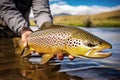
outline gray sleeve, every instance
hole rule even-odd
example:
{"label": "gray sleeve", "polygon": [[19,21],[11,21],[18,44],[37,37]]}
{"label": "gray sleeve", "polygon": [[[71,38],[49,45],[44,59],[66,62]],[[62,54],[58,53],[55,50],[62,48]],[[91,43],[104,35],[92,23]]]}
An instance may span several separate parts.
{"label": "gray sleeve", "polygon": [[32,8],[35,20],[36,23],[39,28],[41,27],[41,25],[45,22],[51,22],[52,24],[53,20],[50,9],[49,5],[49,1],[47,0],[33,0],[32,4]]}
{"label": "gray sleeve", "polygon": [[0,16],[6,23],[11,30],[18,34],[20,34],[20,31],[25,27],[26,28],[30,25],[28,23],[24,18],[18,9],[16,8],[14,3],[13,0],[1,0],[0,3]]}

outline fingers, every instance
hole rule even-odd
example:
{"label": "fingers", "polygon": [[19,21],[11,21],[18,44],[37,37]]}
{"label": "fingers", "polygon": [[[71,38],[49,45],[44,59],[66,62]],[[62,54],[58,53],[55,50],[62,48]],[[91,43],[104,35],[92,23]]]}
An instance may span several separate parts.
{"label": "fingers", "polygon": [[24,32],[21,36],[21,42],[22,42],[24,47],[28,46],[27,45],[27,39],[28,35],[32,33],[32,31],[28,31]]}
{"label": "fingers", "polygon": [[57,57],[59,60],[63,60],[64,57],[63,54],[58,54]]}
{"label": "fingers", "polygon": [[22,42],[24,47],[27,46],[27,39],[26,35],[22,35],[21,39],[21,43]]}
{"label": "fingers", "polygon": [[[60,60],[63,60],[64,59],[64,55],[62,54],[57,54],[57,58]],[[72,60],[76,57],[71,56],[73,55],[68,55],[68,57],[71,61]]]}
{"label": "fingers", "polygon": [[75,59],[73,58],[76,58],[71,55],[70,55],[67,57],[71,60]]}

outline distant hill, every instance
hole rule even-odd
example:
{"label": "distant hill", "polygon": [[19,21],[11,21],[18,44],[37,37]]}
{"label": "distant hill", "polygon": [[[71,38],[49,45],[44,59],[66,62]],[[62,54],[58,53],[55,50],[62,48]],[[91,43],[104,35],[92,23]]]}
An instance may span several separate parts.
{"label": "distant hill", "polygon": [[71,15],[67,13],[59,13],[61,14],[54,15],[52,16],[56,16],[67,15]]}
{"label": "distant hill", "polygon": [[119,19],[120,21],[120,10],[114,10],[116,11],[106,12],[94,15],[92,15],[93,18],[106,19],[104,18],[111,19]]}

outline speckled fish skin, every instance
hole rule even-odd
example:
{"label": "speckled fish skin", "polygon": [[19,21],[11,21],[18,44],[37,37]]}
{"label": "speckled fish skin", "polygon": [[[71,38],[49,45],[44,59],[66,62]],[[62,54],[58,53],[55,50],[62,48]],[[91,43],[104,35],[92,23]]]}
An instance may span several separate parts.
{"label": "speckled fish skin", "polygon": [[[41,30],[36,31],[29,35],[27,39],[28,41],[28,45],[29,49],[27,50],[30,50],[22,55],[25,56],[26,56],[30,53],[27,53],[33,51],[35,51],[41,54],[41,53],[43,54],[41,62],[41,64],[43,64],[45,63],[53,57],[53,55],[59,54],[63,54],[65,53],[69,55],[69,54],[76,57],[82,57],[80,56],[91,58],[103,58],[111,56],[111,53],[101,53],[97,51],[101,51],[105,49],[112,48],[112,45],[109,43],[90,33],[79,28],[73,27],[61,26],[57,25],[53,25],[53,28]],[[55,27],[56,26],[58,27]]]}

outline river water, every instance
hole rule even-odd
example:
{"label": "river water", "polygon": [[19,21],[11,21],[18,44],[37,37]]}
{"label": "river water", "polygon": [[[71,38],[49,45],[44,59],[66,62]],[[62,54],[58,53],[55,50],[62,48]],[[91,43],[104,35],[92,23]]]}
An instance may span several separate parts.
{"label": "river water", "polygon": [[112,56],[107,58],[101,59],[91,59],[75,58],[74,60],[70,61],[66,56],[63,61],[60,61],[55,58],[55,59],[49,61],[47,64],[41,65],[39,63],[41,59],[41,57],[40,56],[36,56],[22,59],[20,56],[14,53],[14,49],[12,41],[12,39],[0,38],[0,80],[120,80],[120,28],[81,28],[85,30],[86,30],[111,43],[113,47],[112,49],[108,50],[108,51],[112,52]]}

